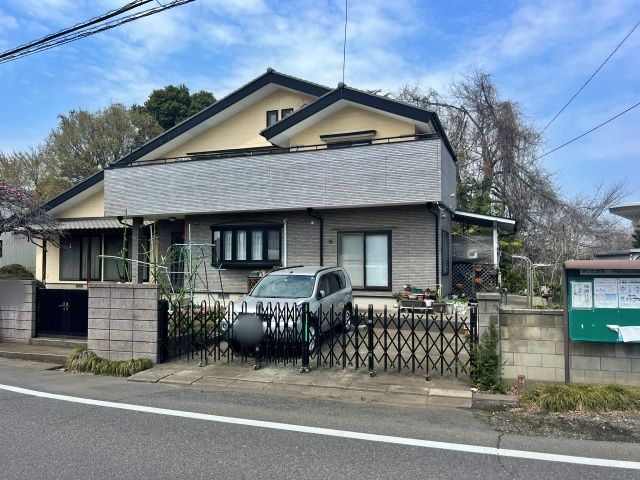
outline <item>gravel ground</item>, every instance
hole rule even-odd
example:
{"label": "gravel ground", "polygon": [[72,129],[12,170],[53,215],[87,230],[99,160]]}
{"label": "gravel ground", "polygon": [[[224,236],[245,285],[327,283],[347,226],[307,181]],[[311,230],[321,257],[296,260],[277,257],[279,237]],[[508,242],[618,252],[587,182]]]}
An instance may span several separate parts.
{"label": "gravel ground", "polygon": [[505,408],[494,409],[476,410],[476,416],[498,431],[503,433],[545,437],[555,437],[586,440],[640,443],[640,412],[582,413],[537,413],[524,411],[518,408],[506,409]]}

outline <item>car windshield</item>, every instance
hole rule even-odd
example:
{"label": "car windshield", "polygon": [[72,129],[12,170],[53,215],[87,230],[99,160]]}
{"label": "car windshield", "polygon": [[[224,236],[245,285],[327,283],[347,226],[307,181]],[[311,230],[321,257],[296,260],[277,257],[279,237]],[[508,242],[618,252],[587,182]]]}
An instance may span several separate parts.
{"label": "car windshield", "polygon": [[312,295],[315,281],[315,277],[306,275],[268,275],[260,281],[251,294],[252,297],[265,298],[307,298]]}

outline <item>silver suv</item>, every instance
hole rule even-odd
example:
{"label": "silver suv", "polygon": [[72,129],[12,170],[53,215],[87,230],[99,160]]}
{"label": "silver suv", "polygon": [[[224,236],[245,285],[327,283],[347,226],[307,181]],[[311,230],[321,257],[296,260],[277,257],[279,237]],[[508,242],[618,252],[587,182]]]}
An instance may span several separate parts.
{"label": "silver suv", "polygon": [[[261,314],[263,335],[284,328],[295,328],[299,334],[301,330],[300,309],[304,302],[308,303],[312,321],[309,327],[309,350],[314,351],[319,344],[320,337],[332,328],[341,327],[348,330],[352,328],[353,303],[352,286],[347,272],[342,267],[296,266],[281,269],[271,272],[261,279],[248,295],[235,304],[243,310],[234,324],[239,322],[241,314],[245,318],[251,315],[255,319],[257,314]],[[279,318],[278,312],[282,312],[284,307],[299,313],[287,319]],[[236,338],[242,343],[243,332],[236,331]],[[271,326],[266,326],[270,319]],[[264,311],[272,314],[264,315]],[[256,332],[255,321],[253,331]]]}

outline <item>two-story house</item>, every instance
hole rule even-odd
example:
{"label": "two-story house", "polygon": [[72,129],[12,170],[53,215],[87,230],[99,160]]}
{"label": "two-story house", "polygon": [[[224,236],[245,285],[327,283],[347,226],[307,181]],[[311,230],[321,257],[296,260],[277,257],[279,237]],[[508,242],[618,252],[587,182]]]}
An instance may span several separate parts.
{"label": "two-story house", "polygon": [[[116,257],[122,252],[125,224],[129,224],[129,257],[158,262],[172,243],[210,244],[211,258],[198,279],[197,290],[239,296],[247,292],[247,277],[252,271],[292,265],[342,265],[348,270],[359,303],[393,303],[391,296],[406,284],[422,288],[442,286],[445,294],[451,290],[451,220],[456,207],[456,157],[436,113],[342,85],[332,89],[270,70],[47,203],[45,208],[60,221],[67,234],[59,244],[38,250],[37,277],[51,287],[85,286],[88,281],[118,281],[123,278],[120,263],[104,256]],[[132,281],[149,281],[149,267],[142,265],[131,273]],[[152,243],[147,239],[153,222],[155,235]]]}

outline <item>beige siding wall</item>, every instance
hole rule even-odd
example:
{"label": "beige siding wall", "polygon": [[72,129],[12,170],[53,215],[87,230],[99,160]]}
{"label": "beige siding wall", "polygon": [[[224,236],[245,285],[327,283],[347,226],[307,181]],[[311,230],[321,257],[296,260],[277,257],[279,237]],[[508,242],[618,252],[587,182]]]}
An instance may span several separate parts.
{"label": "beige siding wall", "polygon": [[313,97],[279,88],[277,91],[252,105],[247,108],[178,147],[164,156],[169,157],[176,157],[183,156],[190,152],[268,146],[272,145],[258,133],[266,128],[266,112],[270,110],[281,110],[287,108],[299,109],[300,107],[313,101]]}
{"label": "beige siding wall", "polygon": [[376,130],[376,138],[383,138],[415,134],[415,125],[388,116],[353,106],[347,106],[292,137],[290,145],[308,145],[321,144],[320,135],[341,133],[370,130]]}
{"label": "beige siding wall", "polygon": [[104,217],[104,191],[100,190],[91,196],[66,210],[56,215],[57,218],[79,218],[100,217]]}

